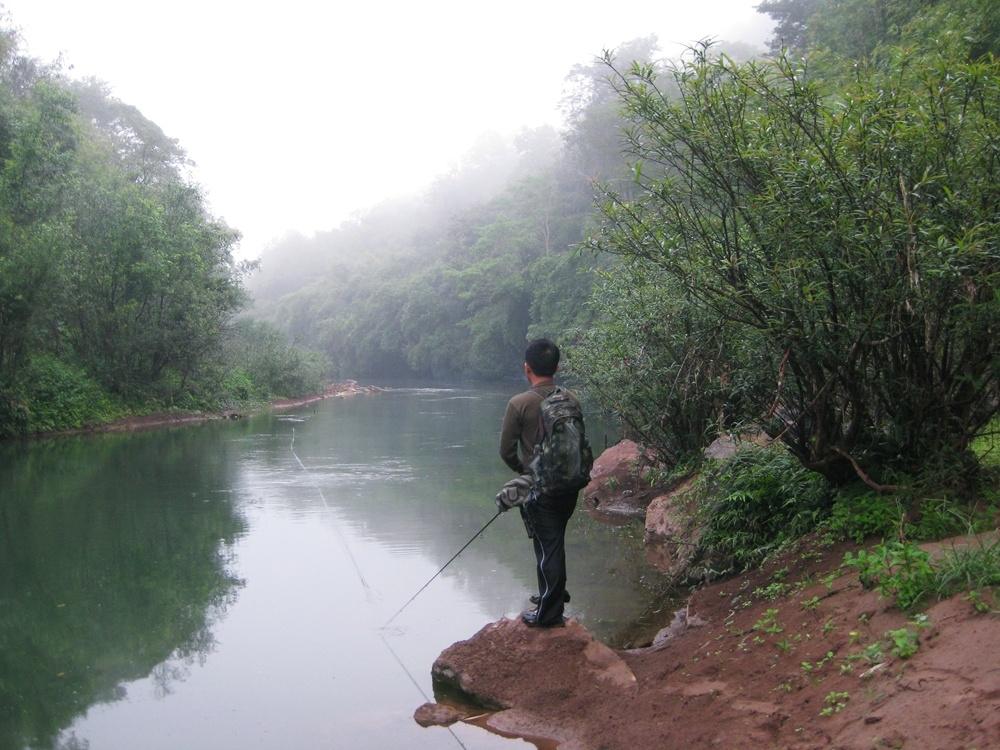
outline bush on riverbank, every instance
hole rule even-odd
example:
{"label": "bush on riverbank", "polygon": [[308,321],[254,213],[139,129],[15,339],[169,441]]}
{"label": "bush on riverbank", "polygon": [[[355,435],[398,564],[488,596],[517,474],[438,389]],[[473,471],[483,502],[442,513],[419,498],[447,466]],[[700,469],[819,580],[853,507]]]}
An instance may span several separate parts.
{"label": "bush on riverbank", "polygon": [[225,374],[222,380],[222,397],[242,401],[265,400],[281,397],[297,397],[321,392],[326,382],[329,364],[323,355],[290,344],[284,334],[271,324],[261,321],[243,319],[236,322],[226,336],[223,352]]}
{"label": "bush on riverbank", "polygon": [[829,511],[833,490],[823,477],[807,470],[783,447],[773,446],[767,448],[745,447],[730,458],[711,466],[700,476],[695,490],[699,499],[699,512],[705,519],[706,530],[701,539],[701,545],[716,574],[749,569],[789,543],[813,530]]}
{"label": "bush on riverbank", "polygon": [[937,475],[911,480],[909,486],[894,493],[878,493],[860,481],[839,488],[805,467],[781,445],[743,447],[728,459],[706,465],[694,485],[699,527],[704,530],[698,542],[701,552],[697,557],[712,576],[747,570],[765,561],[812,532],[818,532],[825,545],[845,540],[860,544],[868,540],[907,543],[931,541],[962,534],[973,534],[996,528],[1000,499],[1000,469],[990,463],[989,442],[976,443],[982,448],[976,455],[982,465],[974,472],[979,482],[959,493],[951,484],[943,486],[928,483]]}
{"label": "bush on riverbank", "polygon": [[79,428],[86,425],[111,421],[124,415],[127,411],[118,403],[91,377],[82,369],[52,355],[40,354],[31,358],[12,394],[8,395],[9,413],[0,418],[0,436]]}

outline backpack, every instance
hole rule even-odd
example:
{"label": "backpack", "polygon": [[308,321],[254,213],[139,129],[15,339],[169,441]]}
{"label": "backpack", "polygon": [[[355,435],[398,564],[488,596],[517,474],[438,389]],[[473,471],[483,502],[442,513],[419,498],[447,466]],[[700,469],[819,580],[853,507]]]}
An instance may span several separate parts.
{"label": "backpack", "polygon": [[576,492],[588,484],[593,463],[593,454],[586,437],[582,412],[577,402],[563,389],[557,386],[542,402],[540,408],[540,439],[536,446],[529,468],[536,491],[543,495],[555,495]]}

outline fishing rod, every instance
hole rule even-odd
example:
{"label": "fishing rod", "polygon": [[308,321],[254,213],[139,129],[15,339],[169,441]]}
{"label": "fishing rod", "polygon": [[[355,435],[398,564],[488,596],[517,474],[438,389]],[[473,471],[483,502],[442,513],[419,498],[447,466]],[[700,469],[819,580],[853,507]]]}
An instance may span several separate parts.
{"label": "fishing rod", "polygon": [[383,624],[381,629],[387,628],[396,618],[404,610],[466,549],[477,538],[500,516],[503,511],[499,509],[496,514],[465,543],[417,592],[405,603]]}

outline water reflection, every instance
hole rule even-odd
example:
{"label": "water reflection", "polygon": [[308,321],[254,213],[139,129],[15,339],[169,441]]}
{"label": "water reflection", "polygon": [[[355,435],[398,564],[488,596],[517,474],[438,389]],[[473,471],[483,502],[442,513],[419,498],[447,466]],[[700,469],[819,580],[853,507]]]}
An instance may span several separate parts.
{"label": "water reflection", "polygon": [[[516,513],[503,515],[383,633],[379,627],[494,514],[493,493],[509,476],[495,452],[500,421],[509,389],[413,389],[325,402],[287,414],[152,433],[8,446],[0,449],[0,539],[0,747],[188,748],[241,746],[270,747],[433,748],[458,746],[444,730],[420,730],[411,713],[430,691],[430,664],[442,649],[503,615],[514,615],[525,607],[534,582],[534,557]],[[609,528],[578,512],[567,535],[572,610],[600,636],[611,639],[644,609],[649,598],[639,527]],[[466,726],[454,729],[468,748],[511,747],[511,743]]]}
{"label": "water reflection", "polygon": [[76,715],[95,703],[120,700],[125,694],[123,683],[153,673],[163,694],[182,674],[157,666],[169,659],[187,665],[202,663],[215,645],[211,630],[233,600],[241,582],[229,572],[233,541],[246,529],[228,495],[212,494],[209,489],[230,483],[233,467],[219,455],[206,460],[200,449],[202,442],[186,430],[155,434],[69,439],[0,447],[0,673],[0,748],[51,747],[61,729]]}

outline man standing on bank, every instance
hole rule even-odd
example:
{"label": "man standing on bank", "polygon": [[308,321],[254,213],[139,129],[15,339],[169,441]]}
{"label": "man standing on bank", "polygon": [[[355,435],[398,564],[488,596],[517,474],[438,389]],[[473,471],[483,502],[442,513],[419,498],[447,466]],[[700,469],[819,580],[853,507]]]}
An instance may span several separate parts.
{"label": "man standing on bank", "polygon": [[[504,462],[519,475],[532,474],[533,484],[530,500],[519,508],[534,546],[539,595],[530,597],[537,607],[522,614],[522,620],[530,627],[554,627],[563,625],[564,604],[570,598],[566,588],[565,529],[576,506],[578,492],[589,476],[592,457],[583,432],[583,423],[578,401],[573,395],[555,384],[554,376],[558,368],[560,353],[558,347],[546,338],[530,341],[525,352],[523,369],[531,389],[512,397],[507,405],[501,428],[500,454]],[[552,453],[540,458],[542,438],[548,439]],[[547,425],[555,424],[559,434],[554,438],[545,434]],[[547,404],[545,411],[547,419],[543,419],[543,401]],[[558,479],[548,481],[553,472]],[[558,455],[560,450],[571,458]]]}

